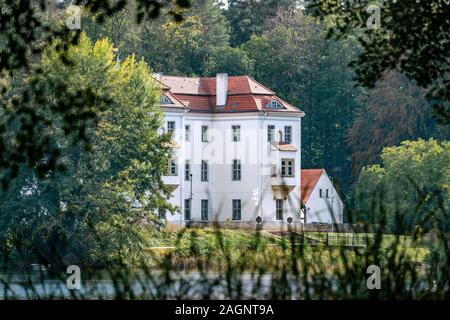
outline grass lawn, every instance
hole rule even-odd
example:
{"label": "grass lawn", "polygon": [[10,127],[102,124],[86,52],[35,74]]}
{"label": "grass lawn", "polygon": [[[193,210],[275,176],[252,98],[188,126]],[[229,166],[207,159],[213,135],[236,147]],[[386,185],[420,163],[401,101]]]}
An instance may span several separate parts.
{"label": "grass lawn", "polygon": [[[151,246],[145,251],[161,257],[170,253],[176,261],[181,264],[195,265],[196,261],[204,259],[209,262],[216,261],[223,261],[225,257],[241,263],[268,265],[272,266],[286,258],[290,254],[289,243],[286,239],[278,238],[264,232],[258,234],[254,231],[222,229],[219,232],[211,228],[204,228],[198,229],[194,228],[181,231],[163,231],[159,237],[154,237],[150,239]],[[393,253],[393,248],[397,248],[396,256],[406,255],[413,262],[424,262],[430,250],[428,244],[423,241],[415,242],[411,236],[399,236],[396,246],[397,237],[393,235],[383,235],[379,254],[386,257]],[[357,252],[351,250],[358,250],[359,254],[369,249],[365,247],[351,247],[337,244],[332,246],[321,245],[317,246],[305,245],[303,260],[311,264],[319,264],[330,265],[339,264],[343,251],[349,258]],[[327,233],[315,232],[306,232],[309,237],[319,240],[323,240],[327,237]],[[329,240],[334,236],[350,238],[355,235],[351,233],[328,233]],[[374,234],[358,234],[357,237],[373,238]]]}
{"label": "grass lawn", "polygon": [[[416,261],[420,262],[424,260],[430,251],[431,244],[424,239],[414,240],[412,236],[385,234],[383,234],[381,240],[381,249],[387,251],[392,250],[395,248],[400,252],[404,252]],[[312,232],[305,232],[306,235],[314,239],[324,241],[326,240],[327,236],[331,239],[336,235],[344,239],[353,237],[366,238],[369,244],[374,241],[375,234],[371,233],[360,233],[356,234],[352,233]]]}
{"label": "grass lawn", "polygon": [[[218,244],[219,238],[221,235],[225,242],[231,242],[237,245],[244,243],[245,244],[254,240],[258,232],[246,230],[222,229],[218,232],[212,228],[193,228],[191,229],[187,229],[183,231],[163,231],[159,237],[155,237],[150,240],[152,246],[156,247],[161,246],[174,246],[182,244],[187,241],[204,241],[210,243],[214,243]],[[276,243],[277,240],[263,232],[259,234],[261,242],[267,242]]]}

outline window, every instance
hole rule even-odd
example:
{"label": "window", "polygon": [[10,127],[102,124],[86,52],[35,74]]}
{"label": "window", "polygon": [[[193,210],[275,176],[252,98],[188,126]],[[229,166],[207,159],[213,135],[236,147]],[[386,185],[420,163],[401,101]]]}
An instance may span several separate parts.
{"label": "window", "polygon": [[169,160],[168,169],[168,175],[171,176],[177,176],[177,164],[175,159],[171,159]]}
{"label": "window", "polygon": [[232,179],[233,181],[237,181],[241,180],[241,161],[239,160],[233,160],[232,169]]}
{"label": "window", "polygon": [[185,139],[186,141],[190,141],[190,125],[186,125],[185,128]]}
{"label": "window", "polygon": [[208,200],[201,200],[201,220],[208,220]]}
{"label": "window", "polygon": [[173,121],[168,121],[167,124],[167,132],[169,133],[173,133],[175,130],[175,122]]}
{"label": "window", "polygon": [[232,202],[232,220],[241,220],[241,200],[239,199],[233,199]]}
{"label": "window", "polygon": [[276,220],[283,220],[283,200],[281,199],[276,199]]}
{"label": "window", "polygon": [[232,141],[235,142],[239,142],[240,140],[240,125],[233,125],[232,128]]}
{"label": "window", "polygon": [[290,126],[285,126],[284,135],[284,141],[290,143],[292,142],[292,127]]}
{"label": "window", "polygon": [[202,126],[202,142],[208,142],[209,138],[208,140],[208,126]]}
{"label": "window", "polygon": [[268,128],[267,132],[268,136],[267,135],[268,142],[272,142],[274,140],[274,136],[275,126],[273,125],[269,125]]}
{"label": "window", "polygon": [[190,160],[186,160],[185,165],[185,180],[188,181],[191,179],[190,175],[191,173]]}
{"label": "window", "polygon": [[185,220],[191,220],[191,199],[185,199],[184,202],[185,207],[184,208],[184,216]]}
{"label": "window", "polygon": [[329,189],[324,190],[326,191],[326,198],[329,198]]}
{"label": "window", "polygon": [[173,104],[173,103],[170,98],[169,98],[165,95],[163,95],[160,100],[160,103],[163,104]]}
{"label": "window", "polygon": [[166,218],[166,210],[164,209],[160,209],[159,208],[158,213],[159,218],[165,220]]}
{"label": "window", "polygon": [[282,159],[281,162],[281,176],[284,177],[294,177],[294,159]]}
{"label": "window", "polygon": [[323,190],[321,189],[319,189],[319,197],[322,198],[323,198]]}
{"label": "window", "polygon": [[282,104],[279,102],[275,100],[273,100],[269,102],[266,106],[268,108],[283,108]]}
{"label": "window", "polygon": [[203,160],[202,159],[201,168],[201,181],[208,181],[208,165],[207,161]]}

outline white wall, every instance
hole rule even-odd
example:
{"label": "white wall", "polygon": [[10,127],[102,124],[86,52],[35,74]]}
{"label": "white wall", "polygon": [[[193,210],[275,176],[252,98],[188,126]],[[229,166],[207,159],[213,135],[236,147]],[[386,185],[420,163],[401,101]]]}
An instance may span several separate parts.
{"label": "white wall", "polygon": [[[321,223],[343,223],[343,204],[330,179],[326,173],[323,173],[306,203],[307,210],[306,219],[306,223],[320,222]],[[329,197],[326,199],[326,189],[329,189]],[[320,197],[320,189],[323,189],[323,198]],[[332,218],[334,213],[334,219]]]}
{"label": "white wall", "polygon": [[[184,181],[184,169],[185,159],[189,159],[193,176],[192,187],[191,216],[193,221],[200,221],[201,199],[209,199],[209,220],[227,221],[232,219],[232,199],[241,199],[242,206],[241,221],[255,221],[257,216],[261,216],[264,222],[274,227],[278,227],[286,223],[286,219],[291,216],[295,221],[299,221],[300,203],[300,148],[301,144],[300,131],[300,116],[270,115],[261,113],[217,114],[186,113],[182,112],[172,113],[165,111],[165,127],[168,121],[176,121],[176,131],[174,138],[182,148],[174,151],[178,158],[178,177],[164,177],[166,183],[178,181],[179,187],[173,192],[171,200],[172,204],[179,206],[181,214],[167,217],[171,223],[183,225],[184,213],[184,199],[190,198],[191,188],[191,181]],[[267,140],[267,128],[268,124],[275,125],[275,136],[278,140],[278,130],[284,130],[285,125],[292,125],[292,144],[299,149],[295,152],[284,152],[277,154],[278,158],[286,157],[295,159],[295,178],[284,179],[295,187],[284,202],[284,221],[277,221],[275,213],[275,201],[272,189],[272,183],[280,182],[271,177],[271,163],[274,154],[273,147]],[[232,159],[241,159],[241,181],[232,181]],[[200,170],[202,159],[209,162],[209,182],[202,182]],[[232,125],[241,125],[241,138],[239,142],[232,142]],[[209,142],[201,142],[201,126],[206,124],[209,128]],[[185,141],[184,125],[190,125],[191,130],[190,141]]]}
{"label": "white wall", "polygon": [[182,179],[184,179],[184,147],[180,144],[184,139],[184,122],[184,110],[176,109],[164,109],[164,128],[167,133],[167,124],[170,120],[175,122],[175,130],[172,140],[176,141],[180,146],[180,148],[172,148],[173,156],[178,162],[178,176],[164,176],[163,180],[165,184],[174,185],[178,185],[172,194],[170,200],[169,200],[172,205],[176,206],[180,209],[179,213],[173,215],[169,213],[166,214],[168,220],[174,223],[183,224],[182,218],[183,218],[181,209],[182,209],[184,187]]}

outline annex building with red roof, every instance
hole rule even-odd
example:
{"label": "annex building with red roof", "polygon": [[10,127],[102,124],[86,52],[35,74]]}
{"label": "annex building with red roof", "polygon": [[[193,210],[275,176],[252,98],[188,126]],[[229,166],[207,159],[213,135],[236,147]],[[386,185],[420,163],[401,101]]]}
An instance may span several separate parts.
{"label": "annex building with red roof", "polygon": [[333,184],[333,181],[322,167],[321,169],[302,169],[300,178],[302,207],[304,214],[304,223],[311,223],[339,224],[343,223],[343,203],[338,193]]}

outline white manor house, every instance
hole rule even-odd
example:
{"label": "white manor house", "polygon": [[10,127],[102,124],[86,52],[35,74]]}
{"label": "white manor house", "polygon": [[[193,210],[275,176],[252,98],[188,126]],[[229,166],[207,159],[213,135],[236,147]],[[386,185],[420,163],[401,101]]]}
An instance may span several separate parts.
{"label": "white manor house", "polygon": [[[171,203],[179,208],[179,213],[166,215],[167,222],[174,226],[199,225],[217,222],[237,227],[254,228],[259,223],[265,229],[285,229],[288,224],[297,227],[306,222],[329,222],[342,223],[342,202],[331,197],[338,206],[318,215],[314,213],[314,203],[302,206],[301,185],[301,123],[304,112],[277,97],[274,92],[247,76],[228,77],[225,73],[212,78],[163,76],[157,73],[156,77],[163,85],[161,104],[165,119],[165,132],[172,132],[173,157],[169,162],[164,182],[172,189]],[[332,185],[325,190],[320,189],[320,198],[328,203],[327,194],[336,194]]]}

